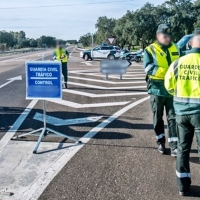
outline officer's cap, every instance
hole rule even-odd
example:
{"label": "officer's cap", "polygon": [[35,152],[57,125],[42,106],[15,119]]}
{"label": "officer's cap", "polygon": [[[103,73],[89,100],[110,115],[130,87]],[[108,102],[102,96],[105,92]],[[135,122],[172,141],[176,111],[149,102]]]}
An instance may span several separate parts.
{"label": "officer's cap", "polygon": [[170,26],[166,24],[160,24],[158,27],[157,31],[155,32],[158,33],[162,33],[168,36],[171,36],[172,34]]}
{"label": "officer's cap", "polygon": [[194,34],[195,35],[200,35],[200,27],[199,27],[195,29]]}

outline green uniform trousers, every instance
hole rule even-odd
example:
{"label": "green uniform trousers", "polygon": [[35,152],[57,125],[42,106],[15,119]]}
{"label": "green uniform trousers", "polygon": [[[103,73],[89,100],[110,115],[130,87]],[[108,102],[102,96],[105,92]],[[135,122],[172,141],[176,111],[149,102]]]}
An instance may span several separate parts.
{"label": "green uniform trousers", "polygon": [[62,62],[62,73],[64,77],[65,85],[67,83],[68,79],[68,75],[67,62]]}
{"label": "green uniform trousers", "polygon": [[193,139],[194,135],[195,134],[196,134],[198,146],[198,151],[200,156],[200,114],[193,114],[191,115],[176,115],[177,128],[178,140],[177,160],[176,165],[176,169],[177,181],[180,188],[180,189],[184,190],[188,190],[190,186],[191,182],[190,168],[189,163],[189,157]]}
{"label": "green uniform trousers", "polygon": [[171,149],[173,150],[177,148],[177,140],[178,140],[177,136],[176,127],[175,114],[173,104],[173,98],[162,97],[162,96],[151,95],[150,101],[153,114],[153,118],[154,130],[156,134],[157,142],[158,146],[160,144],[164,144],[165,142],[164,122],[163,120],[164,108],[166,112],[167,121],[168,125],[168,141]]}

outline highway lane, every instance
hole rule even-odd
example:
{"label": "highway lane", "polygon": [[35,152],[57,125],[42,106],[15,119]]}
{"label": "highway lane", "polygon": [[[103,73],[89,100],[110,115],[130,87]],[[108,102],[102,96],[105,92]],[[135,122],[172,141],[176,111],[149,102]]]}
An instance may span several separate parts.
{"label": "highway lane", "polygon": [[[4,84],[9,81],[6,79],[9,79],[13,77],[22,76],[22,81],[17,80],[11,83],[0,89],[0,106],[1,104],[0,111],[0,138],[2,138],[12,125],[19,116],[28,105],[31,101],[29,101],[25,100],[25,84],[26,80],[25,73],[25,64],[24,64],[26,60],[42,60],[42,55],[44,52],[45,58],[45,60],[49,60],[52,59],[52,50],[48,50],[48,51],[33,53],[27,53],[15,55],[10,57],[11,56],[5,56],[0,62],[0,86]],[[69,52],[73,51],[73,47],[69,47]],[[12,58],[16,58],[13,61]]]}
{"label": "highway lane", "polygon": [[[47,102],[48,126],[54,129],[74,137],[81,138],[83,145],[74,145],[64,138],[48,137],[44,139],[45,143],[41,143],[38,154],[33,156],[31,151],[38,137],[28,136],[16,141],[9,142],[2,152],[0,162],[1,166],[0,175],[5,180],[0,185],[0,190],[5,189],[14,193],[13,199],[29,199],[52,200],[56,199],[83,200],[91,199],[144,200],[164,199],[169,200],[179,199],[175,176],[175,159],[168,155],[164,156],[157,153],[155,138],[152,128],[151,112],[145,86],[143,69],[141,64],[133,64],[129,69],[127,74],[120,80],[115,76],[111,76],[108,81],[99,72],[99,61],[86,62],[79,58],[79,51],[70,46],[71,56],[68,63],[69,71],[69,89],[63,91],[63,102]],[[6,129],[1,131],[2,136],[6,135],[9,128],[31,101],[25,101],[25,81],[24,66],[22,62],[20,67],[0,74],[0,79],[22,75],[23,81],[16,81],[1,89],[2,103],[10,113],[5,110],[0,116],[11,123],[2,126]],[[42,113],[42,103],[38,101],[25,119],[15,135],[24,133],[42,127],[41,117]],[[194,145],[192,153],[191,166],[193,182],[193,190],[191,200],[199,197],[200,175],[196,149]],[[18,149],[18,155],[9,149]],[[94,120],[84,122],[82,118]],[[14,165],[8,165],[10,159]],[[3,198],[10,198],[4,194]],[[15,107],[18,113],[13,112]],[[45,59],[51,59],[51,55]]]}
{"label": "highway lane", "polygon": [[52,51],[54,50],[48,50],[50,49],[42,51],[28,53],[18,54],[2,56],[0,56],[0,73],[2,73],[6,71],[11,71],[9,70],[15,69],[19,67],[20,68],[22,64],[26,61],[31,60],[37,60],[41,58],[43,54],[46,54],[46,56],[52,55]]}

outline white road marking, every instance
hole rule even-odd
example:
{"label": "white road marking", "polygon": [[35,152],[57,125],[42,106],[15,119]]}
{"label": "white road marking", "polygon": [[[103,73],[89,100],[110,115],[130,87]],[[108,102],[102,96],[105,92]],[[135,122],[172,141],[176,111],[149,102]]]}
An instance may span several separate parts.
{"label": "white road marking", "polygon": [[[141,77],[133,78],[122,77],[123,80],[142,80],[140,79],[144,80],[145,78],[145,76]],[[116,79],[120,79],[120,77],[109,76],[109,78]]]}
{"label": "white road marking", "polygon": [[25,191],[18,191],[18,197],[16,197],[17,200],[20,199],[34,200],[38,199],[43,192],[49,184],[53,179],[60,171],[71,159],[73,157],[77,154],[76,153],[98,133],[105,128],[105,127],[129,110],[142,103],[149,99],[149,97],[145,97],[145,98],[139,100],[135,102],[130,104],[118,111],[114,114],[89,131],[89,132],[80,139],[83,143],[82,144],[70,147],[65,153],[61,155],[59,159],[50,166],[49,166],[47,171],[30,185],[29,185]]}
{"label": "white road marking", "polygon": [[7,79],[9,81],[0,86],[0,88],[2,88],[16,80],[22,80],[22,76],[19,76],[15,77]]}
{"label": "white road marking", "polygon": [[68,71],[69,73],[73,73],[86,72],[99,72],[99,70],[98,69],[94,69],[88,70],[89,69],[86,69],[82,70],[76,70]]}
{"label": "white road marking", "polygon": [[93,65],[89,62],[80,62],[87,65],[87,66],[91,66]]}
{"label": "white road marking", "polygon": [[85,92],[79,91],[68,89],[63,89],[63,92],[74,94],[85,96],[93,98],[108,97],[121,96],[125,96],[140,95],[145,95],[148,93],[146,92],[135,92],[119,93],[103,94],[96,94]]}
{"label": "white road marking", "polygon": [[[130,77],[143,76],[146,74],[144,73],[139,73],[137,74],[123,74],[123,77],[127,77],[125,76],[129,77],[130,75]],[[117,77],[119,75],[111,75],[108,77],[112,76],[113,77]]]}
{"label": "white road marking", "polygon": [[[80,69],[76,70],[71,70],[68,72],[76,72],[74,73],[79,72],[90,72],[88,73],[93,72],[98,72],[101,70],[97,69],[83,69],[79,70]],[[140,71],[144,71],[144,69],[140,68],[136,69],[134,69],[133,72]],[[129,71],[127,72],[131,72],[133,71]]]}
{"label": "white road marking", "polygon": [[[59,118],[58,118],[47,115],[46,116],[46,122],[49,124],[51,124],[55,126],[62,126],[81,124],[88,123],[92,123],[97,121],[103,117],[104,116],[90,117],[83,118],[69,119],[64,120]],[[43,122],[43,114],[39,113],[36,113],[34,117],[33,118],[33,119]]]}
{"label": "white road marking", "polygon": [[66,106],[78,109],[83,108],[89,108],[94,107],[92,108],[100,107],[115,106],[125,105],[129,103],[129,101],[127,102],[117,102],[103,103],[99,103],[85,104],[81,104],[69,101],[63,100],[47,100],[50,102]]}
{"label": "white road marking", "polygon": [[[69,55],[69,58],[72,57],[73,52],[75,51],[75,46]],[[68,47],[67,49],[71,48],[72,47]]]}
{"label": "white road marking", "polygon": [[145,86],[134,86],[120,87],[106,87],[94,85],[85,84],[72,82],[68,82],[68,84],[73,85],[85,87],[90,88],[100,89],[104,90],[108,90],[123,89],[133,89],[146,88],[146,84]]}
{"label": "white road marking", "polygon": [[113,84],[134,84],[147,83],[144,81],[140,81],[126,82],[117,82],[102,80],[95,79],[85,78],[72,76],[68,76],[68,78],[76,79],[80,80],[84,80],[89,81],[102,83]]}
{"label": "white road marking", "polygon": [[[145,73],[140,73],[138,74],[132,74],[134,75],[127,74],[127,76],[136,77],[138,78],[127,78],[125,73],[122,77],[123,80],[129,79],[138,80],[143,79],[144,81]],[[94,73],[86,73],[71,71],[69,71],[69,73],[82,75],[87,76],[93,76],[102,77],[106,77],[106,75],[103,75],[102,73],[102,75]],[[120,76],[118,75],[109,75],[109,78],[120,79]]]}
{"label": "white road marking", "polygon": [[[137,71],[135,72],[129,71],[125,73],[128,74],[139,74],[143,72]],[[87,73],[92,75],[93,74],[98,75],[102,75],[102,73]],[[144,74],[145,74],[145,73],[144,72]]]}
{"label": "white road marking", "polygon": [[19,128],[30,112],[33,107],[35,106],[38,101],[39,100],[32,100],[30,104],[27,107],[21,114],[18,118],[13,125],[3,137],[0,141],[0,156],[3,150],[10,140],[15,134]]}

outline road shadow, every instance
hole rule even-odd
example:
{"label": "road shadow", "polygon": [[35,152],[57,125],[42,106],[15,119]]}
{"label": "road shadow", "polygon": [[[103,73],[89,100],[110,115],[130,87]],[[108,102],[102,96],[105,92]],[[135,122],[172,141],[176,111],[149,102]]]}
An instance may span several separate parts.
{"label": "road shadow", "polygon": [[99,144],[95,143],[97,144],[86,143],[85,145],[90,146],[105,146],[109,147],[113,148],[111,147],[116,148],[131,148],[136,149],[134,148],[139,149],[153,149],[154,150],[158,148],[155,147],[141,146],[128,145],[114,144]]}
{"label": "road shadow", "polygon": [[190,195],[188,196],[193,197],[200,197],[200,186],[192,185],[191,186],[190,191]]}
{"label": "road shadow", "polygon": [[190,153],[198,153],[198,150],[196,149],[191,149]]}
{"label": "road shadow", "polygon": [[[3,132],[7,132],[24,110],[26,108],[16,107],[0,107],[0,133]],[[2,135],[3,136],[1,133],[0,135],[0,139]]]}
{"label": "road shadow", "polygon": [[190,162],[198,164],[200,164],[200,158],[198,157],[190,157]]}

